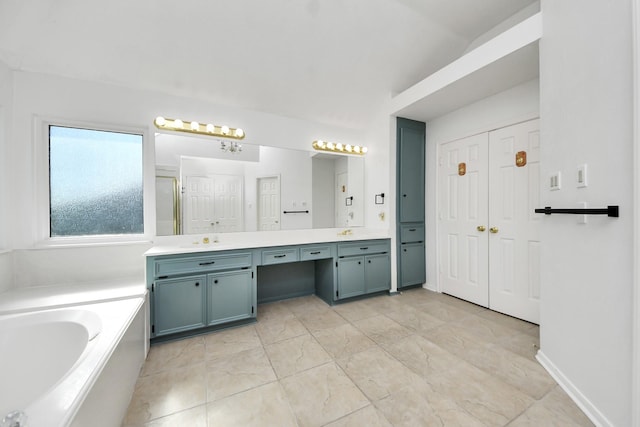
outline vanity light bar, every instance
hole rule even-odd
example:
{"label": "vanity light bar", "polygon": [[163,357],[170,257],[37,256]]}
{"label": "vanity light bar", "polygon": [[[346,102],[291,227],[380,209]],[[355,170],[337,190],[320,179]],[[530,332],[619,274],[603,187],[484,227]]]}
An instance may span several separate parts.
{"label": "vanity light bar", "polygon": [[346,144],[329,142],[320,140],[315,140],[317,141],[313,141],[312,145],[315,150],[321,151],[325,151],[341,153],[348,154],[363,155],[367,153],[368,149],[367,147],[363,146]]}
{"label": "vanity light bar", "polygon": [[180,119],[172,119],[159,116],[154,121],[155,126],[160,129],[175,131],[226,138],[236,139],[240,140],[244,138],[245,134],[243,130],[239,128],[231,128],[227,126],[219,126],[211,124],[204,124],[194,121],[184,121]]}

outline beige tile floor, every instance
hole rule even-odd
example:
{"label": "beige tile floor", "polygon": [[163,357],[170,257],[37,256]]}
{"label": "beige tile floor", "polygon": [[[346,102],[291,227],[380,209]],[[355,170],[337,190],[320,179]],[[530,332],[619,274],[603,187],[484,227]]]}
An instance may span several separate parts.
{"label": "beige tile floor", "polygon": [[314,296],[267,304],[258,306],[258,323],[153,346],[141,373],[123,426],[219,427],[242,426],[331,426],[592,426],[590,422],[534,359],[539,343],[538,326],[493,312],[455,298],[415,288],[393,297],[381,296],[330,307]]}

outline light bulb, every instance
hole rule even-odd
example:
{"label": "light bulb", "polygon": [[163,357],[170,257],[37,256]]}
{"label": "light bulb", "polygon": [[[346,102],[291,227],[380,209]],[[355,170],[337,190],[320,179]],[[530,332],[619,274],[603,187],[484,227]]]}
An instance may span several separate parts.
{"label": "light bulb", "polygon": [[333,150],[335,147],[334,143],[330,142],[327,143],[327,147],[329,150]]}
{"label": "light bulb", "polygon": [[178,129],[182,129],[183,128],[183,124],[182,120],[178,119],[176,119],[175,121],[174,119],[173,127]]}
{"label": "light bulb", "polygon": [[347,152],[352,152],[352,146],[349,144],[347,144],[345,148]]}
{"label": "light bulb", "polygon": [[163,116],[158,116],[155,120],[156,125],[161,127],[166,125],[166,121]]}
{"label": "light bulb", "polygon": [[362,147],[362,153],[366,153],[368,152],[368,148],[366,147]]}
{"label": "light bulb", "polygon": [[353,151],[356,153],[360,153],[361,151],[361,150],[360,146],[357,145],[353,147]]}
{"label": "light bulb", "polygon": [[336,149],[340,151],[343,151],[343,147],[342,143],[337,143],[336,145]]}
{"label": "light bulb", "polygon": [[192,121],[190,125],[191,129],[195,131],[199,130],[199,123],[195,121]]}
{"label": "light bulb", "polygon": [[214,125],[212,124],[207,124],[206,127],[206,131],[210,133],[213,133],[214,131]]}
{"label": "light bulb", "polygon": [[242,138],[244,135],[244,131],[240,128],[239,128],[235,130],[235,136],[239,138]]}
{"label": "light bulb", "polygon": [[222,134],[227,135],[229,132],[229,127],[225,125],[221,127]]}

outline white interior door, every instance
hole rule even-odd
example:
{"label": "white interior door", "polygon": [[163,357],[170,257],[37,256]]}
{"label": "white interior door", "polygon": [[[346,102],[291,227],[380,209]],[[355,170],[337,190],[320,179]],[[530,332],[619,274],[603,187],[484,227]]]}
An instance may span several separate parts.
{"label": "white interior door", "polygon": [[[526,122],[440,145],[438,170],[439,186],[439,221],[438,228],[440,269],[439,274],[440,286],[443,292],[512,316],[539,324],[539,226],[541,219],[533,211],[539,204],[539,119]],[[518,153],[526,153],[526,162],[517,164]],[[459,170],[462,163],[465,167],[464,174]]]}
{"label": "white interior door", "polygon": [[185,176],[184,213],[184,234],[243,231],[243,177],[232,175],[214,175],[210,176]]}
{"label": "white interior door", "polygon": [[[540,294],[539,271],[540,244],[539,231],[541,216],[534,213],[534,209],[539,206],[540,183],[539,152],[539,120],[535,120],[489,132],[489,177],[489,213],[491,232],[489,236],[489,246],[490,308],[534,323],[539,323],[539,302]],[[527,159],[518,165],[516,159],[517,153],[524,153]]]}
{"label": "white interior door", "polygon": [[488,135],[485,133],[440,145],[439,164],[439,243],[440,265],[439,275],[442,291],[449,294],[486,307],[488,306],[488,234],[486,230],[488,222],[488,168]]}
{"label": "white interior door", "polygon": [[257,186],[258,192],[258,230],[280,230],[280,181],[278,176],[266,177],[258,178]]}
{"label": "white interior door", "polygon": [[213,184],[214,186],[213,178],[205,176],[185,176],[185,191],[183,199],[184,213],[184,234],[206,233],[213,230],[213,203],[214,199]]}
{"label": "white interior door", "polygon": [[235,232],[244,230],[243,199],[243,176],[231,175],[214,175],[214,197],[215,199],[214,206],[215,232]]}

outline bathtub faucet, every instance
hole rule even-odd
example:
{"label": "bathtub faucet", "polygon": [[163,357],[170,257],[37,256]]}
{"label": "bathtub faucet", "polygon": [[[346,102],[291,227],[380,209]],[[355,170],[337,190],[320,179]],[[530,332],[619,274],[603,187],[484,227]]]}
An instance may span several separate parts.
{"label": "bathtub faucet", "polygon": [[18,411],[13,411],[5,415],[1,422],[0,427],[27,427],[27,417],[25,413],[21,411],[17,410]]}

